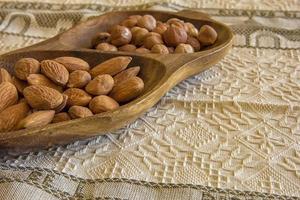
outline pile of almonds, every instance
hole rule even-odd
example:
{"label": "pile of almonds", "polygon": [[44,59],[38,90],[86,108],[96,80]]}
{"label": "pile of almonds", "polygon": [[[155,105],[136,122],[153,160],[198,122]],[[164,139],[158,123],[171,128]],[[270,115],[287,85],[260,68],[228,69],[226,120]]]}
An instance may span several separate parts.
{"label": "pile of almonds", "polygon": [[91,68],[87,62],[79,58],[73,57],[61,57],[51,60],[44,60],[40,62],[33,58],[23,58],[17,61],[14,67],[14,74],[13,78],[5,69],[0,68],[0,132],[4,132],[54,123],[91,116],[100,113],[117,109],[120,105],[132,100],[141,94],[144,88],[144,83],[142,79],[137,76],[140,70],[140,66],[136,66],[127,68],[133,58],[126,56],[119,56],[107,60]]}
{"label": "pile of almonds", "polygon": [[175,18],[171,18],[165,23],[158,21],[151,15],[133,15],[122,21],[119,25],[115,25],[108,30],[108,32],[99,32],[92,38],[91,43],[93,48],[103,51],[119,51],[143,53],[156,53],[160,54],[179,53],[191,53],[199,51],[203,47],[211,45],[216,42],[218,35],[214,28],[208,25],[201,26],[199,30],[191,23]]}

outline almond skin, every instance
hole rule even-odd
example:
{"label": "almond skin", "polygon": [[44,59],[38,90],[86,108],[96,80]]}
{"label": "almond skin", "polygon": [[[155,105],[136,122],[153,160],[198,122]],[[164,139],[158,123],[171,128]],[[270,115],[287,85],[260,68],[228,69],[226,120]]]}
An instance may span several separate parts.
{"label": "almond skin", "polygon": [[15,77],[12,78],[12,83],[14,84],[17,89],[19,93],[23,94],[23,90],[28,86],[28,83],[19,79]]}
{"label": "almond skin", "polygon": [[60,112],[62,113],[58,113],[54,115],[54,117],[52,121],[52,123],[56,123],[60,122],[67,121],[71,120],[71,118],[68,113],[64,112]]}
{"label": "almond skin", "polygon": [[24,103],[20,103],[15,105],[14,105],[7,108],[0,113],[0,132],[4,132],[13,130],[17,129],[17,126],[20,121],[24,118],[25,118],[28,112],[29,112],[29,108],[28,104]]}
{"label": "almond skin", "polygon": [[91,81],[88,84],[85,88],[85,90],[89,93],[93,95],[104,95],[109,93],[112,89],[114,85],[114,80],[111,75],[105,74],[104,75],[100,75],[96,77]]}
{"label": "almond skin", "polygon": [[86,86],[91,80],[91,75],[86,71],[80,70],[76,70],[71,73],[70,72],[69,80],[67,86],[71,88],[82,88]]}
{"label": "almond skin", "polygon": [[125,81],[122,82],[122,84],[119,84],[114,87],[110,94],[110,96],[118,102],[121,103],[127,102],[135,98],[140,95],[144,88],[144,84],[143,80],[138,77],[134,76],[136,77],[131,77]]}
{"label": "almond skin", "polygon": [[55,113],[59,113],[60,112],[66,107],[68,99],[68,96],[64,94],[63,95],[63,100],[61,104],[57,107],[55,109]]}
{"label": "almond skin", "polygon": [[41,72],[55,83],[62,86],[66,85],[66,84],[68,81],[69,77],[69,73],[65,66],[55,61],[51,60],[43,60],[41,63]]}
{"label": "almond skin", "polygon": [[48,87],[47,86],[37,85],[33,85],[28,87],[27,87],[23,90],[23,94],[29,105],[33,108],[44,110],[52,110],[58,107],[63,101],[63,95],[56,90]]}
{"label": "almond skin", "polygon": [[131,67],[119,73],[113,77],[114,81],[114,85],[116,85],[131,77],[137,76],[138,72],[139,74],[140,68],[139,66],[134,66],[136,67]]}
{"label": "almond skin", "polygon": [[121,56],[113,58],[112,58],[101,63],[97,65],[93,68],[90,70],[90,74],[91,74],[93,78],[99,75],[106,74],[113,76],[118,73],[126,69],[129,63],[131,62],[132,58],[127,56]]}
{"label": "almond skin", "polygon": [[41,74],[30,74],[27,78],[27,80],[30,86],[31,85],[43,85],[54,89],[60,92],[64,91],[62,87],[57,85],[45,76]]}
{"label": "almond skin", "polygon": [[68,112],[70,116],[72,119],[81,118],[92,116],[93,114],[90,109],[82,106],[74,106],[70,107],[70,108]]}
{"label": "almond skin", "polygon": [[4,110],[6,108],[17,103],[18,99],[18,93],[16,88],[12,83],[8,82],[4,82],[0,84],[0,112]]}
{"label": "almond skin", "polygon": [[53,60],[55,60],[55,61],[60,63],[60,64],[64,65],[69,72],[74,72],[72,71],[78,70],[89,71],[90,69],[90,68],[89,64],[85,61],[79,58],[73,57],[59,57]]}
{"label": "almond skin", "polygon": [[33,58],[23,58],[19,60],[18,60],[15,65],[14,69],[16,77],[22,80],[27,80],[27,76],[30,74],[36,74],[40,72],[40,62],[37,60]]}
{"label": "almond skin", "polygon": [[92,98],[88,93],[81,89],[75,88],[68,88],[63,94],[68,96],[67,105],[70,106],[84,106],[88,105],[90,101]]}
{"label": "almond skin", "polygon": [[90,110],[95,114],[97,114],[103,112],[114,110],[118,108],[119,106],[119,104],[113,99],[112,98],[105,95],[101,95],[96,97],[95,97],[90,101],[89,106]]}
{"label": "almond skin", "polygon": [[8,71],[6,69],[2,68],[0,68],[0,83],[5,82],[12,82],[12,78]]}
{"label": "almond skin", "polygon": [[38,111],[33,113],[29,115],[25,118],[23,119],[19,122],[17,127],[20,129],[24,128],[28,128],[32,127],[41,126],[49,124],[52,120],[54,116],[55,112],[56,111],[50,110],[46,110],[44,111]]}

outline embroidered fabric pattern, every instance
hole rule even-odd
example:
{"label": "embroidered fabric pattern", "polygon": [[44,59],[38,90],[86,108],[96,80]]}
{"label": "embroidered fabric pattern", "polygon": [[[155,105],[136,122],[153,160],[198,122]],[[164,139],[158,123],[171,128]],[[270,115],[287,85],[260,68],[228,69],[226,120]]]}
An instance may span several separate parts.
{"label": "embroidered fabric pattern", "polygon": [[259,2],[240,4],[235,1],[200,1],[200,3],[183,1],[148,2],[135,0],[135,3],[128,3],[125,7],[109,6],[109,1],[91,4],[74,0],[67,3],[34,2],[24,3],[1,2],[0,39],[1,53],[33,44],[53,36],[71,27],[78,22],[114,9],[155,9],[177,11],[188,7],[195,8],[200,7],[214,18],[230,25],[235,33],[234,47],[224,59],[209,70],[183,81],[164,96],[158,104],[133,123],[124,128],[113,133],[75,142],[71,144],[21,155],[5,154],[0,159],[0,199],[73,199],[168,199],[296,199],[300,197],[300,64],[300,14],[298,1],[278,1],[268,0]]}

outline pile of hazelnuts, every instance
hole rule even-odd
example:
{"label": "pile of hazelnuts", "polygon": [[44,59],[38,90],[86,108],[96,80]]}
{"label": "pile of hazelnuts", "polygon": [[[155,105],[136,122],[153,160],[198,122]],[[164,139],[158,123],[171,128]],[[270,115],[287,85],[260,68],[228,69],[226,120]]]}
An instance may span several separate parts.
{"label": "pile of hazelnuts", "polygon": [[143,53],[156,53],[160,54],[179,53],[191,53],[199,51],[203,47],[211,45],[216,42],[218,35],[214,28],[208,25],[201,26],[199,30],[191,23],[182,20],[177,18],[171,18],[164,23],[155,19],[152,15],[131,15],[120,23],[119,25],[114,25],[106,32],[99,32],[93,37],[91,43],[93,48],[102,51],[119,51]]}

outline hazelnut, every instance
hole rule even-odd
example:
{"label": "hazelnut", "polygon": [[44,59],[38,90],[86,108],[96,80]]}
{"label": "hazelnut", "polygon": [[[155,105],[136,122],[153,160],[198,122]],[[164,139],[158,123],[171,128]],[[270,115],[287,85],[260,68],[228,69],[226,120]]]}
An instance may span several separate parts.
{"label": "hazelnut", "polygon": [[200,43],[196,38],[189,36],[188,37],[186,43],[187,44],[191,45],[193,47],[194,51],[199,51],[201,47]]}
{"label": "hazelnut", "polygon": [[161,35],[167,30],[167,25],[161,22],[157,22],[157,26],[153,29],[153,32],[155,32]]}
{"label": "hazelnut", "polygon": [[168,47],[169,54],[170,53],[174,53],[174,47]]}
{"label": "hazelnut", "polygon": [[136,19],[138,20],[143,17],[140,15],[132,15],[127,18],[129,19]]}
{"label": "hazelnut", "polygon": [[154,32],[150,32],[144,37],[146,38],[152,36],[156,36],[161,38],[162,36],[158,33]]}
{"label": "hazelnut", "polygon": [[165,45],[161,44],[155,44],[151,49],[151,53],[167,54],[169,54],[169,50],[168,49]]}
{"label": "hazelnut", "polygon": [[150,53],[150,50],[146,48],[142,47],[138,48],[137,48],[135,52],[145,54],[146,53]]}
{"label": "hazelnut", "polygon": [[131,32],[128,28],[124,26],[116,25],[111,30],[111,43],[116,46],[121,46],[130,43],[132,36]]}
{"label": "hazelnut", "polygon": [[179,22],[184,23],[184,21],[177,18],[171,18],[169,19],[168,19],[166,23],[170,25],[175,22]]}
{"label": "hazelnut", "polygon": [[135,52],[136,48],[136,46],[132,44],[128,44],[124,45],[120,47],[119,46],[119,51],[134,52]]}
{"label": "hazelnut", "polygon": [[180,44],[176,47],[175,52],[176,53],[193,53],[194,51],[193,47],[191,45],[187,44]]}
{"label": "hazelnut", "polygon": [[97,45],[96,48],[97,50],[104,51],[118,51],[118,50],[115,46],[108,43],[101,43]]}
{"label": "hazelnut", "polygon": [[198,40],[200,41],[201,45],[204,45],[205,46],[214,44],[217,39],[217,31],[216,33],[215,29],[208,25],[203,25],[200,29],[198,35]]}
{"label": "hazelnut", "polygon": [[177,27],[185,29],[185,27],[184,22],[179,21],[175,21],[171,23],[168,25],[173,26],[177,26]]}
{"label": "hazelnut", "polygon": [[143,16],[138,20],[137,25],[143,28],[145,28],[149,30],[150,31],[152,31],[156,26],[156,19],[151,15],[145,15]]}
{"label": "hazelnut", "polygon": [[189,36],[196,37],[198,36],[198,29],[191,23],[188,22],[184,24],[185,28],[186,31]]}
{"label": "hazelnut", "polygon": [[149,36],[150,37],[146,37],[144,40],[144,46],[149,49],[150,49],[156,44],[163,44],[163,41],[161,37],[155,36]]}
{"label": "hazelnut", "polygon": [[137,27],[133,27],[135,28],[131,29],[132,35],[132,43],[136,45],[142,45],[144,39],[148,33],[148,30],[144,28]]}
{"label": "hazelnut", "polygon": [[120,25],[125,26],[129,28],[130,28],[134,27],[137,23],[138,19],[136,18],[130,18],[123,20],[120,24]]}
{"label": "hazelnut", "polygon": [[92,38],[91,43],[93,47],[96,47],[98,44],[103,43],[109,43],[111,38],[111,35],[109,33],[105,32],[101,32],[99,33],[98,33]]}
{"label": "hazelnut", "polygon": [[187,39],[187,35],[186,31],[182,28],[177,27],[177,26],[172,25],[164,32],[163,37],[164,40],[168,47],[169,46],[174,46],[174,47],[181,43],[185,43]]}

